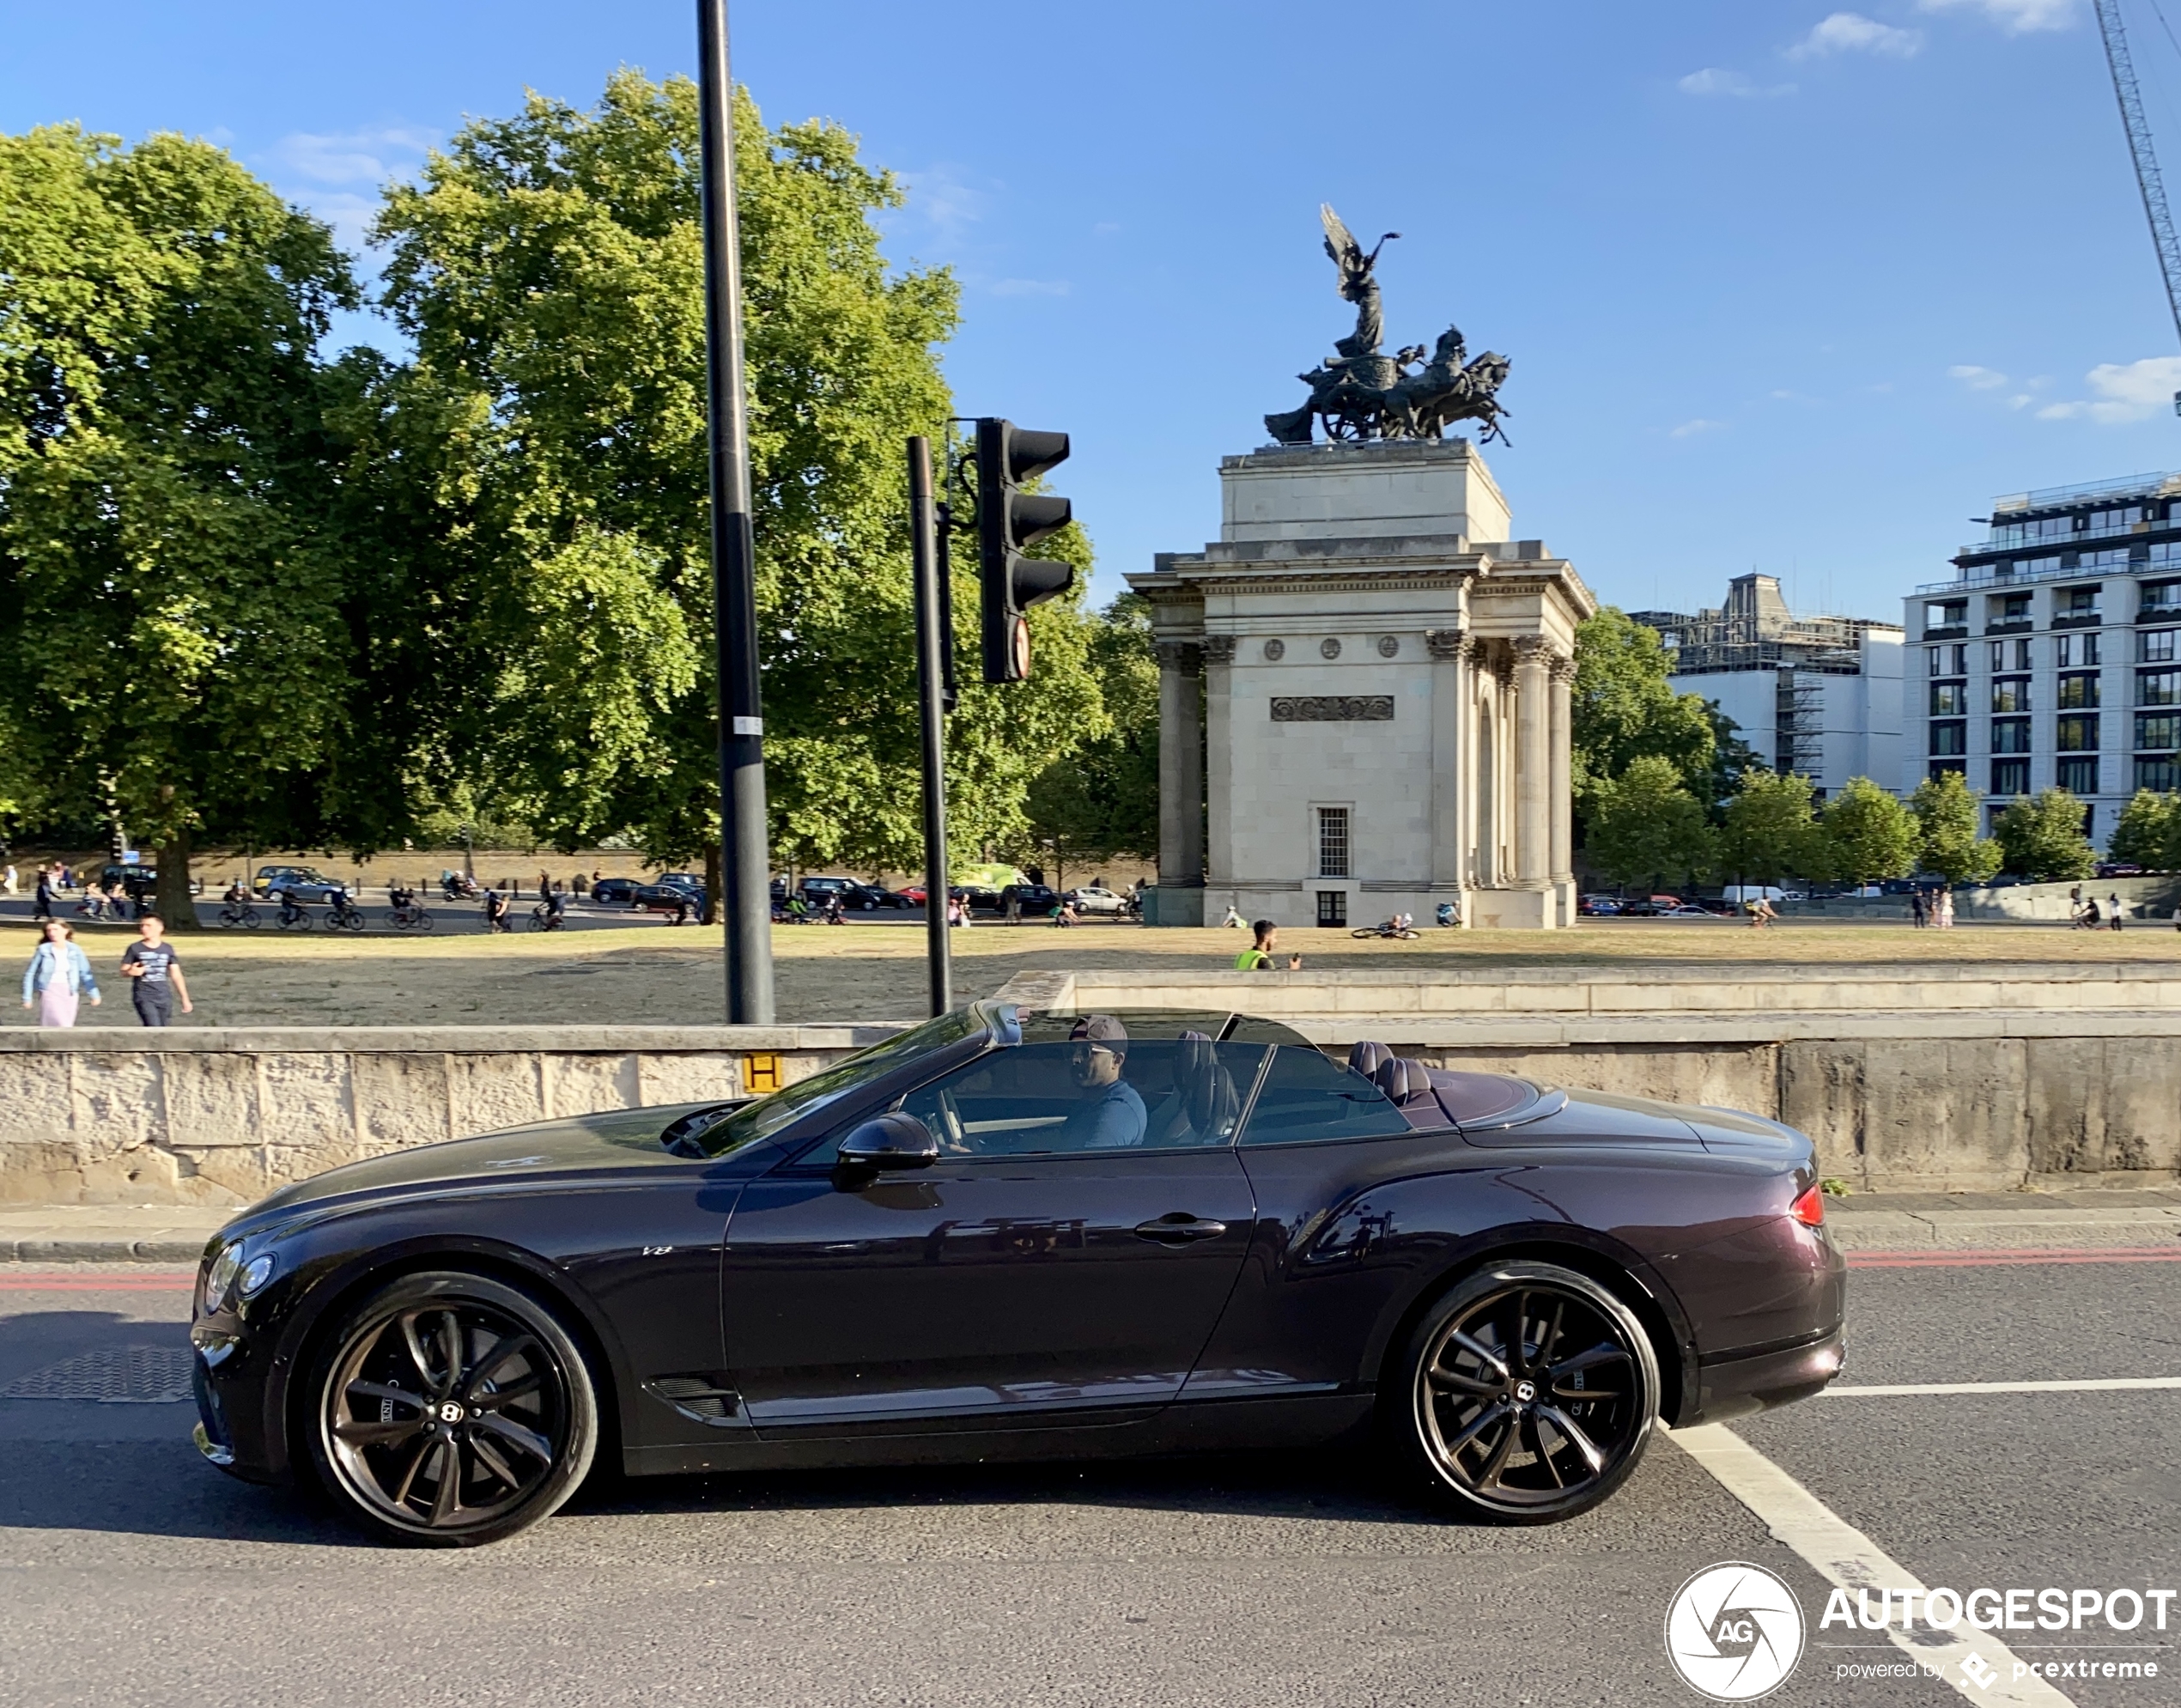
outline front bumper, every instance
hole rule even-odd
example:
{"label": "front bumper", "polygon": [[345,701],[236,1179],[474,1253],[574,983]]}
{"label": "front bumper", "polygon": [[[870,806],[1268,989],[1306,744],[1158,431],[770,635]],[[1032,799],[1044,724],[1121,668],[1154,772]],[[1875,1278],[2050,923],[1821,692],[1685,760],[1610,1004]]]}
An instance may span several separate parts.
{"label": "front bumper", "polygon": [[1698,1403],[1692,1413],[1686,1413],[1676,1426],[1722,1421],[1804,1400],[1820,1392],[1838,1375],[1844,1360],[1844,1322],[1814,1340],[1787,1348],[1770,1350],[1700,1365]]}

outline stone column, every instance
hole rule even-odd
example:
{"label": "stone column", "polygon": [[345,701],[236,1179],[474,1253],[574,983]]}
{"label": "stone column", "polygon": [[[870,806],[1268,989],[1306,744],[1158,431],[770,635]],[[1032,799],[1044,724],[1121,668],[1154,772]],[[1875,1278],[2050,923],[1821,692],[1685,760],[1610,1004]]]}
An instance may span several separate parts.
{"label": "stone column", "polygon": [[[1203,883],[1203,739],[1200,690],[1200,647],[1194,642],[1163,640],[1156,642],[1160,667],[1160,850],[1158,886],[1163,890],[1200,890]],[[1168,918],[1168,909],[1161,903],[1161,918]]]}
{"label": "stone column", "polygon": [[1204,866],[1207,887],[1230,886],[1235,874],[1233,840],[1231,684],[1236,640],[1233,635],[1206,635],[1201,643],[1205,717],[1205,783],[1206,834]]}
{"label": "stone column", "polygon": [[1498,786],[1497,686],[1491,647],[1482,640],[1472,639],[1467,644],[1465,658],[1468,692],[1465,710],[1469,726],[1464,749],[1470,787],[1462,810],[1468,880],[1475,887],[1491,887],[1501,882],[1497,862]]}
{"label": "stone column", "polygon": [[1551,663],[1550,766],[1551,878],[1556,883],[1572,882],[1571,812],[1571,705],[1576,666],[1572,658],[1555,656]]}
{"label": "stone column", "polygon": [[1467,749],[1472,719],[1467,702],[1470,689],[1465,653],[1467,639],[1461,629],[1426,630],[1425,641],[1431,660],[1431,881],[1432,890],[1460,891],[1466,886],[1470,847],[1467,827],[1473,790]]}
{"label": "stone column", "polygon": [[1553,654],[1548,640],[1536,635],[1515,638],[1516,670],[1516,875],[1518,884],[1524,889],[1543,889],[1548,883],[1552,854],[1550,724],[1550,666]]}

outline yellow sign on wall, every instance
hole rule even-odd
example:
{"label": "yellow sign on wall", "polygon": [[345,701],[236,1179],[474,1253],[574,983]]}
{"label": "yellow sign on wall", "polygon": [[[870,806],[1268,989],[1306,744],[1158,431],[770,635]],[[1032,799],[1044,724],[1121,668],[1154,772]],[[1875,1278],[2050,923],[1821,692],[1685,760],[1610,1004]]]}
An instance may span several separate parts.
{"label": "yellow sign on wall", "polygon": [[781,1057],[777,1053],[754,1053],[744,1055],[743,1066],[743,1084],[745,1093],[760,1095],[780,1090],[784,1084]]}

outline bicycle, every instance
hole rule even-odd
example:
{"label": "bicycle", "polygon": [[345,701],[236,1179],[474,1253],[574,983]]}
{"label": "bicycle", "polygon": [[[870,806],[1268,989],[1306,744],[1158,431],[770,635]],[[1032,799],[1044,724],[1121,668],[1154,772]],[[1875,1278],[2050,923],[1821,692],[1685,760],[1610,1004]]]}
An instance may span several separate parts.
{"label": "bicycle", "polygon": [[553,931],[563,928],[564,923],[563,915],[546,903],[541,903],[534,906],[530,914],[530,929],[537,931]]}
{"label": "bicycle", "polygon": [[284,895],[281,898],[281,905],[275,915],[275,922],[282,930],[298,929],[307,931],[312,928],[312,916],[308,910],[291,897]]}
{"label": "bicycle", "polygon": [[386,916],[388,924],[397,930],[416,930],[428,932],[434,928],[433,916],[419,903],[413,903],[389,909]]}
{"label": "bicycle", "polygon": [[248,903],[230,903],[222,908],[218,916],[221,926],[224,928],[231,928],[238,926],[251,929],[257,929],[261,922],[259,912]]}
{"label": "bicycle", "polygon": [[343,896],[331,899],[328,916],[328,928],[333,930],[345,930],[360,933],[365,929],[366,921],[361,909],[349,897]]}

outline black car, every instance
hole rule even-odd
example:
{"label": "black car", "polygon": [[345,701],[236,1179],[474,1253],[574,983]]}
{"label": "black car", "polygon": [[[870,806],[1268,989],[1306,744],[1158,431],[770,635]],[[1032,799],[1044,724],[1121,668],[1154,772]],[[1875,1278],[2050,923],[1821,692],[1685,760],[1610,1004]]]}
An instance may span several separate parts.
{"label": "black car", "polygon": [[614,905],[626,904],[633,902],[635,891],[644,886],[645,880],[633,877],[618,876],[599,878],[592,885],[590,892],[592,901],[599,904]]}
{"label": "black car", "polygon": [[1007,885],[999,892],[999,911],[1024,917],[1048,917],[1058,909],[1060,897],[1046,884],[1024,883]]}
{"label": "black car", "polygon": [[315,1483],[365,1527],[399,1541],[463,1545],[503,1537],[558,1508],[604,1453],[632,1474],[1329,1444],[1376,1427],[1409,1466],[1415,1490],[1465,1517],[1525,1523],[1567,1518],[1606,1498],[1630,1475],[1660,1418],[1679,1425],[1758,1410],[1820,1392],[1841,1363],[1844,1265],[1826,1236],[1810,1141],[1769,1120],[1431,1068],[1365,1044],[1336,1061],[1281,1024],[1222,1013],[1042,1014],[992,1000],[935,1019],[762,1099],[592,1114],[374,1158],[279,1190],[229,1223],[206,1247],[191,1329],[203,1455],[246,1480]]}
{"label": "black car", "polygon": [[638,886],[630,896],[631,905],[637,911],[670,913],[686,911],[692,915],[702,915],[706,899],[702,890],[693,890],[683,885],[662,881]]}

